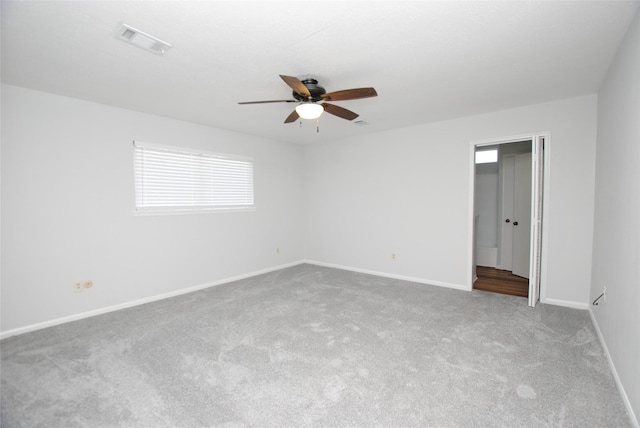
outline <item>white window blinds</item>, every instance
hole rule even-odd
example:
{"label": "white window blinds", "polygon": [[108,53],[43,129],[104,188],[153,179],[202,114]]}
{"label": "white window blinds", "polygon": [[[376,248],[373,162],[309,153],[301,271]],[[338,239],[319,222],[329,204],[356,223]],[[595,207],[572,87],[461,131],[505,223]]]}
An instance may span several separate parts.
{"label": "white window blinds", "polygon": [[254,205],[253,186],[253,159],[244,157],[191,151],[187,149],[166,147],[134,142],[134,158],[136,206],[136,211],[179,211],[252,209]]}

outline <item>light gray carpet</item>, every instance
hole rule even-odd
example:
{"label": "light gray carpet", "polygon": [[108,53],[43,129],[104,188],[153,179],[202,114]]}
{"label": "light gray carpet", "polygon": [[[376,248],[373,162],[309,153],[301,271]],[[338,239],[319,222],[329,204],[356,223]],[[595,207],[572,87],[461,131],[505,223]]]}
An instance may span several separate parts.
{"label": "light gray carpet", "polygon": [[150,304],[5,339],[1,345],[1,427],[293,427],[316,426],[347,427],[463,426],[468,427],[614,427],[631,426],[587,311],[543,305],[529,309],[525,299],[482,292],[465,292],[309,265],[302,265]]}

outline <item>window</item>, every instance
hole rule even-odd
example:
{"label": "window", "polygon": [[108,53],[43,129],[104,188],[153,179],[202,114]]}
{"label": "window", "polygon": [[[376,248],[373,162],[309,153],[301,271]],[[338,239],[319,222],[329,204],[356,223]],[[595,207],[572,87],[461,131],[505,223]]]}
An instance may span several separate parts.
{"label": "window", "polygon": [[250,210],[254,209],[253,183],[253,159],[245,157],[193,151],[188,149],[151,145],[147,143],[134,142],[134,157],[136,212],[178,212],[191,211]]}
{"label": "window", "polygon": [[489,150],[477,151],[475,153],[475,164],[490,163],[496,163],[497,161],[498,149],[493,149]]}

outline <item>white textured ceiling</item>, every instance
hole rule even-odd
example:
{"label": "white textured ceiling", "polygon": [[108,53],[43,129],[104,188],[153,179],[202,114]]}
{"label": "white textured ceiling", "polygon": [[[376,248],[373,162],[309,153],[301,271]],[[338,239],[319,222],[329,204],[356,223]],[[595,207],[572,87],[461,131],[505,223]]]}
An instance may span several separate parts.
{"label": "white textured ceiling", "polygon": [[[119,2],[79,1],[56,2],[2,1],[2,82],[289,142],[307,143],[436,121],[596,92],[638,6],[639,1],[518,1],[498,2],[314,1],[260,2],[232,1]],[[316,133],[315,122],[282,124],[295,104],[237,105],[238,101],[291,99],[291,93],[278,74],[315,78],[329,91],[374,86],[379,97],[335,103],[360,114],[366,124],[356,124],[324,113],[320,121],[320,134]],[[174,45],[164,56],[155,55],[116,39],[113,32],[122,21]]]}

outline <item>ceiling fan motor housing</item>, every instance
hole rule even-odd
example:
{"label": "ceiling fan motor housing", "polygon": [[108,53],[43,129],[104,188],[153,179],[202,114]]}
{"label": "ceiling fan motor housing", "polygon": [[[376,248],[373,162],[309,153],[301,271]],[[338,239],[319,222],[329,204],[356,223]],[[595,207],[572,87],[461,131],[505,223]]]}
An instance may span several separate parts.
{"label": "ceiling fan motor housing", "polygon": [[[359,116],[354,112],[325,101],[342,101],[356,99],[374,97],[378,95],[373,87],[350,89],[327,93],[324,87],[318,85],[318,80],[311,78],[301,80],[296,77],[285,75],[279,75],[282,80],[293,90],[292,94],[294,99],[239,102],[239,104],[287,103],[294,102],[300,103],[289,116],[285,119],[284,123],[292,123],[298,120],[298,118],[315,119],[323,112],[351,121]],[[310,112],[307,110],[316,110]]]}
{"label": "ceiling fan motor housing", "polygon": [[326,90],[321,86],[318,85],[318,80],[309,78],[310,79],[300,80],[309,91],[311,95],[310,97],[306,97],[297,93],[298,92],[293,91],[293,97],[299,101],[316,102],[321,100],[321,96],[325,94]]}

